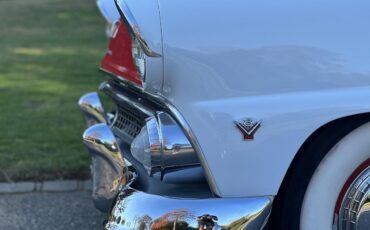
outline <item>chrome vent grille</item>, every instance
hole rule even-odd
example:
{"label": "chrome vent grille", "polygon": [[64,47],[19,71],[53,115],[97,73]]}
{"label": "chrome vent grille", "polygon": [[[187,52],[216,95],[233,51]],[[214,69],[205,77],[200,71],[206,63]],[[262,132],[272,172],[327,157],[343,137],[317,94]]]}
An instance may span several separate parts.
{"label": "chrome vent grille", "polygon": [[145,123],[146,116],[139,112],[133,109],[128,106],[125,106],[117,103],[117,111],[116,117],[112,126],[114,132],[125,141],[125,142],[130,144],[137,135],[138,135]]}

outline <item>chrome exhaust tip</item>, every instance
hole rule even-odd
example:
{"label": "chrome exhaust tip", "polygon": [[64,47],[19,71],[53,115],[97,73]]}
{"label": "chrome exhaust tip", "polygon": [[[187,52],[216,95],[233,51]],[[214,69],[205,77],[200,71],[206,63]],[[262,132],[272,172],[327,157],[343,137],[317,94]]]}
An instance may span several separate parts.
{"label": "chrome exhaust tip", "polygon": [[96,92],[92,92],[84,95],[80,98],[78,104],[80,108],[84,115],[88,127],[89,127],[95,124],[102,123],[107,123],[107,121],[103,106],[100,99],[98,94]]}
{"label": "chrome exhaust tip", "polygon": [[95,207],[104,213],[109,211],[116,196],[120,188],[126,184],[127,176],[127,167],[123,158],[122,152],[120,150],[115,137],[109,127],[105,124],[101,123],[102,124],[95,124],[86,130],[83,135],[83,143],[87,148],[92,160],[92,170],[93,184],[92,195]]}

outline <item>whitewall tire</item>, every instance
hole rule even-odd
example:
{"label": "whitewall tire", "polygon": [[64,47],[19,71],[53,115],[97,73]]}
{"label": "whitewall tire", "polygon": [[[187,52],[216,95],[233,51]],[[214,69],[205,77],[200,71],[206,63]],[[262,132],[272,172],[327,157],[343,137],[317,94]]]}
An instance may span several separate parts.
{"label": "whitewall tire", "polygon": [[[300,218],[300,229],[305,230],[325,230],[342,229],[346,230],[351,228],[340,228],[340,220],[338,225],[338,217],[336,214],[336,206],[341,193],[349,188],[343,189],[345,185],[358,167],[368,161],[370,157],[370,122],[351,132],[342,139],[330,150],[319,164],[310,180],[304,196]],[[351,182],[350,180],[349,186],[353,183],[356,178],[355,176]],[[370,165],[365,165],[364,170]],[[343,201],[339,200],[340,204]]]}
{"label": "whitewall tire", "polygon": [[273,207],[269,222],[269,230],[350,230],[354,229],[359,230],[370,230],[370,121],[370,114],[360,114],[333,121],[321,127],[312,134],[300,148],[288,170],[277,195],[274,200]]}

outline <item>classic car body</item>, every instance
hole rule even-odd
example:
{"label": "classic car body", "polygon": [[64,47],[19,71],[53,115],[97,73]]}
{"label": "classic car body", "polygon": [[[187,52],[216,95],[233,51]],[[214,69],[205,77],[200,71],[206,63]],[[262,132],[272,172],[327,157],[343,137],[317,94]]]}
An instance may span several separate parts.
{"label": "classic car body", "polygon": [[[305,146],[313,140],[324,127],[339,125],[344,121],[363,119],[348,132],[366,123],[370,109],[370,30],[368,30],[370,1],[297,1],[287,0],[279,1],[205,0],[201,1],[189,0],[185,1],[167,0],[150,1],[138,0],[117,0],[124,24],[132,36],[137,39],[145,54],[145,75],[140,84],[129,82],[127,77],[102,68],[113,76],[99,88],[117,103],[129,104],[136,109],[149,110],[148,114],[155,114],[159,111],[168,114],[179,127],[199,160],[199,165],[188,171],[200,171],[204,176],[210,195],[203,195],[202,191],[189,185],[195,191],[190,195],[179,192],[167,194],[158,188],[167,184],[176,184],[177,175],[167,176],[168,181],[157,183],[148,191],[140,192],[126,185],[127,181],[110,195],[119,194],[108,225],[123,228],[140,228],[117,220],[117,218],[129,220],[144,213],[150,216],[146,227],[154,229],[153,215],[158,217],[174,210],[184,208],[199,215],[208,214],[217,216],[220,226],[229,226],[237,220],[241,220],[241,226],[233,228],[258,229],[264,227],[270,213],[273,199],[282,188],[284,179],[294,167],[295,160]],[[112,144],[121,142],[114,129],[115,118],[111,122],[100,104],[98,96],[93,94],[93,101],[97,101],[98,107],[81,99],[80,103],[91,123],[108,123],[115,136],[107,140]],[[234,122],[247,120],[260,124],[251,140],[245,140]],[[131,151],[123,146],[118,146],[124,154]],[[156,211],[151,210],[158,204],[164,205]],[[128,206],[126,210],[117,211],[123,206]],[[122,158],[117,165],[125,165]],[[89,112],[86,108],[87,103],[91,107]],[[196,223],[195,218],[188,223]],[[178,198],[165,198],[171,195]],[[186,197],[191,200],[177,199]],[[146,173],[138,173],[140,177]]]}

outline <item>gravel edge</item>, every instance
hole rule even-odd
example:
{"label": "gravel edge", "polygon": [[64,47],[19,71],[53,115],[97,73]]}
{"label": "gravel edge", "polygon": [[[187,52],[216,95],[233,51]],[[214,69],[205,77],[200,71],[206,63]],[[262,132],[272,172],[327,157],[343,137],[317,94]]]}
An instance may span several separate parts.
{"label": "gravel edge", "polygon": [[33,182],[28,181],[26,182],[2,183],[0,183],[0,194],[18,193],[41,192],[62,192],[81,191],[85,190],[88,191],[92,189],[92,184],[91,180],[51,180],[53,181]]}

